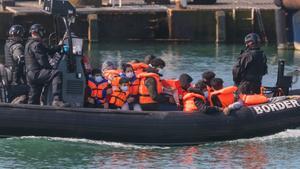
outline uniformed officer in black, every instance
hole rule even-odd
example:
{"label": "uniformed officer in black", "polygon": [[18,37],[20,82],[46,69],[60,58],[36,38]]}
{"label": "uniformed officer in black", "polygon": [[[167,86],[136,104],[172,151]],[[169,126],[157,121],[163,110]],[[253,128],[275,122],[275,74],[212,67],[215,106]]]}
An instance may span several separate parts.
{"label": "uniformed officer in black", "polygon": [[233,67],[233,82],[234,80],[236,86],[238,86],[242,84],[242,83],[246,83],[250,85],[250,89],[249,94],[259,94],[263,76],[268,73],[267,72],[267,59],[264,53],[260,48],[261,42],[259,35],[255,33],[250,33],[245,37],[245,41],[246,49],[242,51],[236,63]]}
{"label": "uniformed officer in black", "polygon": [[9,30],[9,36],[7,40],[6,41],[4,49],[5,57],[5,65],[11,70],[12,74],[12,80],[11,85],[15,85],[26,84],[25,62],[24,55],[24,44],[23,37],[25,32],[23,27],[20,25],[13,25]]}
{"label": "uniformed officer in black", "polygon": [[43,37],[45,36],[46,32],[42,25],[38,24],[31,25],[30,32],[31,37],[29,37],[25,47],[25,60],[27,72],[28,81],[30,88],[28,104],[40,104],[41,93],[44,87],[51,83],[52,87],[53,100],[52,105],[60,107],[64,107],[68,104],[63,103],[62,98],[62,74],[60,71],[53,69],[49,62],[49,57],[53,56],[57,52],[61,50],[60,46],[53,48],[48,48],[43,42]]}

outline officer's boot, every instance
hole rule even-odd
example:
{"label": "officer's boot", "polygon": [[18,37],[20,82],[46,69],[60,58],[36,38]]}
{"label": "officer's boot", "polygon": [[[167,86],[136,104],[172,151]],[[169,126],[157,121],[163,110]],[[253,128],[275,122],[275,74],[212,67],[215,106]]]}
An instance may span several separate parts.
{"label": "officer's boot", "polygon": [[54,96],[53,103],[52,101],[52,106],[59,107],[70,107],[70,104],[68,103],[63,102],[58,96]]}

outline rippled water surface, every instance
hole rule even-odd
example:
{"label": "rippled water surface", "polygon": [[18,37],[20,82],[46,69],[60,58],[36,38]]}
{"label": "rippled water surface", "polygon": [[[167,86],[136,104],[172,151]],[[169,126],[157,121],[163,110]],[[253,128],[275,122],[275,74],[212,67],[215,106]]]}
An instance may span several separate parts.
{"label": "rippled water surface", "polygon": [[[286,131],[275,135],[265,137],[224,142],[204,143],[197,146],[181,147],[158,147],[129,145],[118,143],[112,143],[80,139],[70,139],[38,137],[8,138],[0,139],[0,168],[210,168],[299,168],[300,164],[300,130],[295,129]],[[104,60],[112,60],[118,63],[135,59],[141,59],[148,54],[153,54],[163,58],[167,64],[165,77],[178,77],[180,73],[188,73],[192,75],[196,81],[199,79],[202,72],[206,70],[214,70],[218,76],[224,79],[226,85],[232,84],[231,68],[242,47],[238,45],[224,45],[216,46],[213,44],[201,44],[146,43],[138,43],[140,42],[128,43],[108,43],[92,44],[91,51],[86,52],[92,57],[91,59],[94,66],[98,66]],[[291,72],[297,68],[300,64],[300,53],[292,51],[277,51],[276,46],[271,45],[263,47],[268,57],[269,73],[264,79],[264,84],[271,86],[275,84],[276,80],[277,61],[280,59],[285,59],[287,65],[286,72]],[[295,77],[294,88],[299,88],[300,84]]]}

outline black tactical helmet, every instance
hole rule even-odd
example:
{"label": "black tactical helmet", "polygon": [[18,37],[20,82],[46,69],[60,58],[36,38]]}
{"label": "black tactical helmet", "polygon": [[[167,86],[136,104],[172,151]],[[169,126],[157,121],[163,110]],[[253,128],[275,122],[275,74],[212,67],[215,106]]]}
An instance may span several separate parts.
{"label": "black tactical helmet", "polygon": [[29,32],[30,34],[35,33],[37,33],[40,37],[44,37],[46,33],[46,31],[42,25],[40,24],[33,24],[30,28]]}
{"label": "black tactical helmet", "polygon": [[24,26],[18,25],[14,25],[10,27],[9,32],[9,36],[12,37],[23,37],[25,32],[24,28],[22,27]]}
{"label": "black tactical helmet", "polygon": [[247,47],[248,45],[248,47],[255,46],[259,46],[259,45],[261,42],[261,40],[258,34],[254,33],[249,33],[251,34],[246,35],[244,40]]}

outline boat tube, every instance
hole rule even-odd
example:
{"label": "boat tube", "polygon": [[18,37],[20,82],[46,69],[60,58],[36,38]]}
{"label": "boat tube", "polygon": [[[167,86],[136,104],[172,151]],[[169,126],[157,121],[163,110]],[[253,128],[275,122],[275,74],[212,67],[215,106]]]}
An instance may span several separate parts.
{"label": "boat tube", "polygon": [[82,138],[134,144],[151,145],[168,145],[172,146],[183,145],[192,145],[204,142],[219,141],[268,135],[300,126],[300,100],[290,99],[281,102],[265,104],[249,107],[245,107],[226,116],[221,113],[217,112],[213,114],[203,114],[198,112],[190,113],[179,111],[157,111],[141,112],[113,110],[82,108],[58,108],[46,106],[25,105],[0,104],[0,135],[5,137],[12,136],[42,136],[72,138]]}

